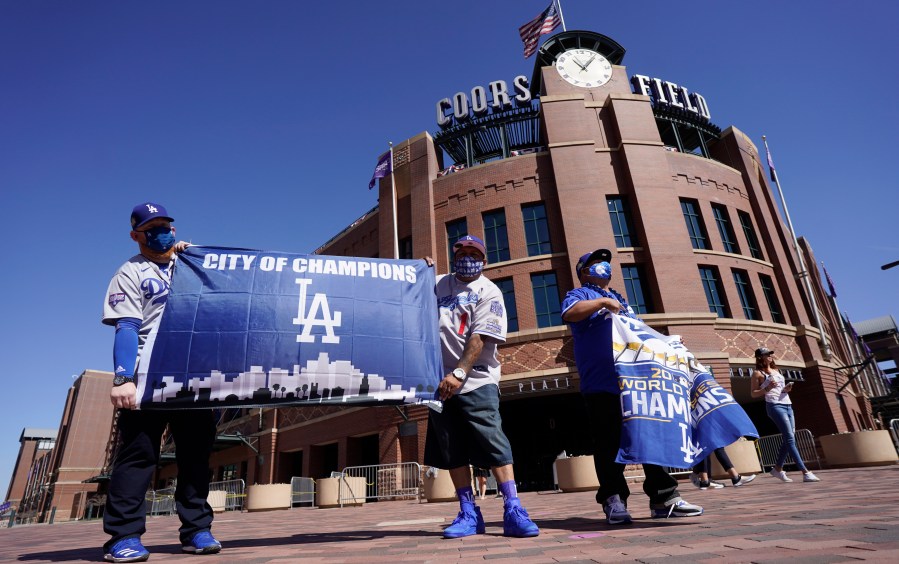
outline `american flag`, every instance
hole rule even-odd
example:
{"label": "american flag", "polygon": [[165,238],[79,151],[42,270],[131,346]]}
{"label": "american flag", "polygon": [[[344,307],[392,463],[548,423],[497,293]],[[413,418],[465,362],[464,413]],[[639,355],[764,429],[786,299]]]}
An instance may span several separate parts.
{"label": "american flag", "polygon": [[521,38],[524,43],[524,55],[527,59],[536,52],[540,36],[549,33],[561,24],[561,19],[554,0],[540,15],[520,27],[519,32]]}

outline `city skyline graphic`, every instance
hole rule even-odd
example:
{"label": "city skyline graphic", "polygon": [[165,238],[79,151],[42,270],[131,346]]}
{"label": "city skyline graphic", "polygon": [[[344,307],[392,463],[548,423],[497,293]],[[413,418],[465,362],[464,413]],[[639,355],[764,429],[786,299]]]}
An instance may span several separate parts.
{"label": "city skyline graphic", "polygon": [[[333,403],[362,400],[371,401],[395,401],[417,396],[423,389],[403,389],[400,384],[388,384],[387,379],[377,374],[365,374],[346,359],[331,361],[327,352],[320,352],[317,358],[308,360],[305,366],[296,365],[290,370],[275,367],[267,372],[260,366],[251,366],[249,371],[230,377],[221,371],[213,370],[206,377],[191,377],[185,383],[180,382],[173,376],[163,376],[161,380],[147,381],[152,390],[151,400],[154,404],[223,403],[232,405],[308,402],[313,403]],[[429,385],[427,392],[434,392]]]}

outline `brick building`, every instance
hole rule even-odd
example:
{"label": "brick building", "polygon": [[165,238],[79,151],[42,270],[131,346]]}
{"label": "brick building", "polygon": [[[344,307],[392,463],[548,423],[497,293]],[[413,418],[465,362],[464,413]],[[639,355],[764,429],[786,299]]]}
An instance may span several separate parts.
{"label": "brick building", "polygon": [[110,436],[113,425],[114,410],[109,400],[109,391],[112,373],[92,370],[86,370],[76,379],[68,390],[65,405],[58,430],[35,433],[26,429],[21,440],[23,445],[13,473],[8,496],[10,500],[21,490],[20,501],[17,506],[17,521],[24,522],[66,521],[83,518],[88,508],[102,503],[99,477],[109,456]]}
{"label": "brick building", "polygon": [[[380,180],[379,204],[316,251],[320,255],[394,257],[393,223],[396,216],[399,258],[435,257],[437,273],[449,272],[451,243],[466,232],[486,239],[490,261],[484,273],[503,289],[511,318],[509,339],[502,347],[502,414],[516,457],[516,473],[525,489],[551,486],[551,462],[559,452],[586,453],[589,449],[568,328],[559,319],[561,296],[576,283],[572,265],[581,254],[603,246],[614,250],[613,287],[624,293],[646,321],[662,332],[683,335],[688,345],[744,407],[763,434],[776,432],[760,401],[749,397],[754,348],[764,345],[776,351],[779,365],[794,382],[797,425],[819,435],[873,427],[869,397],[886,393],[880,378],[867,371],[845,386],[857,357],[822,289],[811,247],[799,239],[820,316],[796,276],[802,269],[756,145],[734,125],[723,130],[711,123],[707,100],[670,81],[629,74],[621,64],[625,49],[606,36],[572,30],[548,38],[539,50],[533,76],[476,87],[437,102],[439,132],[417,134],[393,148],[394,175]],[[291,476],[321,477],[346,466],[422,460],[427,415],[424,408],[349,409],[326,407],[234,411],[220,427],[224,436],[240,437],[242,444],[214,454],[215,478],[242,477],[250,483],[285,482]],[[571,57],[581,64],[607,59],[606,76],[579,80],[571,75]]]}
{"label": "brick building", "polygon": [[44,459],[51,453],[55,444],[57,433],[55,429],[24,428],[19,438],[20,446],[13,472],[5,499],[13,505],[17,510],[33,496],[28,490],[31,476],[41,474],[41,467],[45,464]]}
{"label": "brick building", "polygon": [[[510,319],[508,340],[500,349],[503,370],[501,412],[516,457],[516,475],[523,490],[552,487],[552,461],[559,453],[586,454],[590,449],[569,332],[560,317],[561,298],[576,282],[573,266],[579,256],[602,246],[613,250],[613,287],[622,292],[646,322],[665,333],[682,335],[690,348],[742,405],[763,435],[776,432],[760,400],[749,397],[753,350],[763,345],[776,351],[779,366],[796,385],[793,394],[798,428],[808,428],[815,436],[874,427],[869,398],[887,393],[882,380],[868,369],[849,381],[861,357],[822,287],[811,247],[800,238],[801,263],[756,145],[734,125],[722,130],[711,121],[709,100],[669,80],[629,73],[623,64],[624,48],[601,34],[573,30],[549,37],[537,54],[533,76],[472,87],[437,102],[436,133],[422,132],[394,146],[393,176],[380,179],[379,204],[315,251],[324,255],[393,258],[395,217],[399,258],[434,257],[438,274],[449,272],[451,243],[467,232],[487,241],[489,263],[484,273],[503,290]],[[220,412],[219,436],[210,466],[214,480],[244,479],[248,484],[286,482],[293,476],[320,478],[349,466],[422,461],[428,411],[421,407],[352,408],[321,406],[300,408],[230,409]],[[155,487],[163,487],[175,474],[174,464],[165,463],[158,473]],[[813,299],[797,276],[805,265]]]}

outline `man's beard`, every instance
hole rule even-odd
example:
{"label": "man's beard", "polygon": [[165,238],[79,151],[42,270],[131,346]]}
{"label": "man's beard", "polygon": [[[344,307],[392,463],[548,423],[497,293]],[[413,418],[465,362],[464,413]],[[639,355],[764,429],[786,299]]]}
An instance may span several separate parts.
{"label": "man's beard", "polygon": [[154,262],[161,264],[167,264],[171,261],[175,251],[174,246],[166,251],[156,251],[150,248],[145,245],[141,244],[140,247],[142,255]]}

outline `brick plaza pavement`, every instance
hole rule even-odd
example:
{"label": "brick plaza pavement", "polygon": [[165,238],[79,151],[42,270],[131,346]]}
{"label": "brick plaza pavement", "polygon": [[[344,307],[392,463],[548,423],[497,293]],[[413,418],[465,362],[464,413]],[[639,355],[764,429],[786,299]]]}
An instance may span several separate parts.
{"label": "brick plaza pavement", "polygon": [[[746,487],[699,491],[688,482],[681,484],[683,498],[706,507],[703,517],[665,520],[650,520],[647,499],[636,484],[629,505],[636,522],[628,527],[607,527],[591,492],[567,493],[523,493],[522,501],[542,530],[539,538],[513,539],[502,537],[502,502],[494,497],[480,502],[487,524],[487,534],[452,540],[441,539],[441,532],[459,509],[456,503],[379,502],[357,507],[326,509],[307,508],[259,513],[226,513],[217,515],[213,531],[226,548],[220,555],[200,556],[181,554],[177,538],[178,517],[150,517],[144,543],[151,552],[151,562],[251,563],[308,561],[330,563],[507,561],[526,562],[787,562],[791,564],[843,562],[899,562],[899,466],[820,471],[821,483],[783,483],[763,473]],[[105,539],[99,521],[0,528],[0,562],[82,562],[102,559],[99,547]]]}

